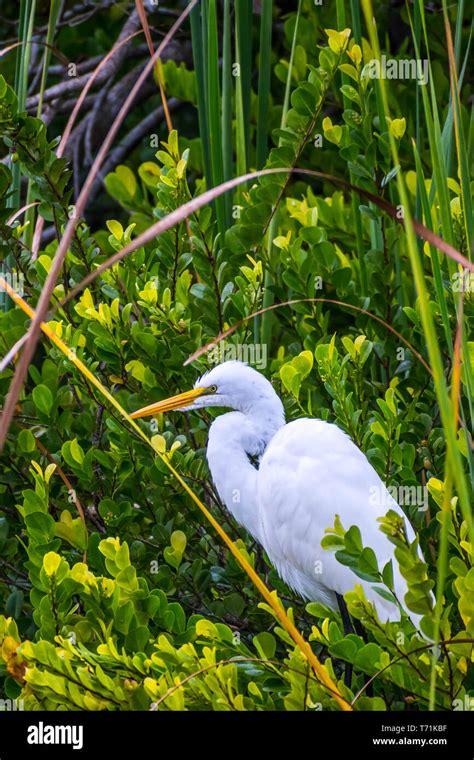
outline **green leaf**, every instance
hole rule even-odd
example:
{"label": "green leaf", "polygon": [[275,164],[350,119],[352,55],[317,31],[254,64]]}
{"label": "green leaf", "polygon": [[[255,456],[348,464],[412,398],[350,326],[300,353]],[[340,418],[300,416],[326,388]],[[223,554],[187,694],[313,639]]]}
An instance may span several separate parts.
{"label": "green leaf", "polygon": [[361,647],[363,643],[361,639],[359,639],[359,645],[354,639],[360,637],[354,637],[353,635],[349,635],[339,641],[330,644],[329,648],[330,654],[339,659],[345,660],[352,663],[360,646]]}
{"label": "green leaf", "polygon": [[146,626],[141,625],[129,631],[126,637],[125,644],[128,650],[134,652],[140,652],[144,650],[150,637],[150,632]]}
{"label": "green leaf", "polygon": [[40,384],[33,389],[32,395],[35,405],[39,411],[48,416],[53,406],[53,396],[49,388],[43,384]]}
{"label": "green leaf", "polygon": [[117,221],[112,219],[113,220],[106,220],[106,224],[108,228],[117,241],[121,241],[123,236],[124,232],[122,225]]}
{"label": "green leaf", "polygon": [[170,539],[171,547],[166,547],[163,553],[165,561],[176,569],[178,569],[182,559],[186,546],[187,541],[185,533],[180,530],[172,532]]}
{"label": "green leaf", "polygon": [[371,548],[365,547],[362,552],[359,559],[359,570],[366,575],[370,575],[377,579],[378,579],[379,575],[377,559],[375,553]]}
{"label": "green leaf", "polygon": [[114,620],[114,627],[121,633],[125,635],[128,633],[130,624],[132,620],[134,612],[134,604],[130,601],[128,601],[118,607],[115,613]]}
{"label": "green leaf", "polygon": [[48,514],[41,512],[34,512],[25,516],[25,523],[29,534],[34,541],[38,543],[46,543],[53,538],[55,525],[53,518]]}
{"label": "green leaf", "polygon": [[31,453],[36,449],[36,445],[35,438],[31,431],[26,429],[22,429],[18,435],[18,446],[21,452],[26,453]]}
{"label": "green leaf", "polygon": [[260,656],[265,659],[273,659],[276,651],[276,641],[275,637],[271,634],[264,631],[253,637],[253,642]]}
{"label": "green leaf", "polygon": [[370,642],[361,648],[356,654],[354,661],[354,665],[370,675],[374,674],[379,668],[379,664],[382,651],[381,647],[374,643]]}
{"label": "green leaf", "polygon": [[393,586],[394,582],[393,577],[393,565],[392,560],[389,560],[384,567],[382,573],[382,577],[383,581],[387,587],[393,590]]}

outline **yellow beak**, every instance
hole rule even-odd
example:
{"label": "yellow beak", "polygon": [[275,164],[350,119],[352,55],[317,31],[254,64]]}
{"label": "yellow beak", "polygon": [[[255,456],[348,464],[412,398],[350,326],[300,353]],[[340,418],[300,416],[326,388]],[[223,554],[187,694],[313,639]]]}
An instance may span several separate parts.
{"label": "yellow beak", "polygon": [[142,408],[129,415],[133,419],[151,416],[192,405],[195,400],[210,390],[210,389],[201,387],[176,395]]}

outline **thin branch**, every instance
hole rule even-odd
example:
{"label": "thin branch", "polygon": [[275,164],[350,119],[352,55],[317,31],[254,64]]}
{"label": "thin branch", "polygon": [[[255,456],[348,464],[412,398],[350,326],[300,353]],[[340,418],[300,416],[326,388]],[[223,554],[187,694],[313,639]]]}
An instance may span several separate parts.
{"label": "thin branch", "polygon": [[[46,89],[43,96],[43,101],[48,102],[57,98],[61,98],[83,89],[87,84],[91,74],[85,74],[77,77],[71,77]],[[126,56],[126,45],[122,45],[119,49],[117,45],[115,55],[109,57],[105,65],[100,70],[95,79],[95,84],[100,85],[114,77],[119,67]],[[127,20],[118,38],[118,44],[128,38],[127,45],[131,45],[131,35],[136,32],[140,25],[140,20],[135,10]],[[26,106],[27,110],[35,109],[39,101],[39,95],[35,95],[27,99]]]}

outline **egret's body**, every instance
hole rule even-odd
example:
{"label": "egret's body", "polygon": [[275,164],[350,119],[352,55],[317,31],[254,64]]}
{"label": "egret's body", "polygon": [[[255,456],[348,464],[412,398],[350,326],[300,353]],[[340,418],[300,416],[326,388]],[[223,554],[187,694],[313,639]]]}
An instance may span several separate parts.
{"label": "egret's body", "polygon": [[[393,554],[394,546],[380,530],[378,521],[390,508],[405,517],[366,457],[344,432],[335,425],[316,419],[304,418],[285,424],[283,406],[271,383],[255,370],[239,362],[227,362],[216,367],[197,381],[194,390],[136,412],[133,416],[138,417],[173,408],[193,409],[208,406],[226,407],[235,410],[216,418],[210,427],[207,456],[212,477],[220,497],[233,516],[264,548],[282,579],[305,599],[321,602],[332,609],[337,609],[337,594],[342,595],[360,582],[368,600],[374,603],[381,622],[400,619],[399,608],[376,592],[373,584],[363,581],[349,568],[340,564],[332,552],[323,550],[321,542],[327,528],[332,528],[337,514],[345,530],[354,525],[359,526],[363,545],[374,549],[380,570],[392,558],[395,594],[402,603],[407,587]],[[407,537],[411,542],[414,538],[413,530],[405,518]]]}
{"label": "egret's body", "polygon": [[[257,471],[250,463],[241,463],[232,482],[224,473],[233,474],[230,451],[214,458],[212,449],[208,454],[210,468],[219,494],[234,516],[263,546],[282,579],[305,599],[322,602],[332,609],[337,609],[336,596],[354,588],[355,583],[361,583],[368,600],[374,602],[381,621],[399,619],[400,615],[397,607],[377,594],[372,585],[355,576],[351,569],[340,564],[333,553],[322,549],[321,542],[327,528],[332,528],[337,513],[346,529],[355,524],[360,528],[363,546],[373,547],[381,569],[393,556],[393,545],[379,529],[377,518],[382,516],[391,508],[402,514],[401,510],[394,500],[383,502],[385,487],[364,455],[337,426],[318,420],[304,418],[284,425],[271,439],[264,452]],[[394,580],[396,597],[402,602],[407,589],[394,559]],[[237,503],[241,483],[245,484],[242,494],[242,504]],[[413,529],[406,524],[409,541],[414,539]],[[374,493],[382,495],[378,501]]]}

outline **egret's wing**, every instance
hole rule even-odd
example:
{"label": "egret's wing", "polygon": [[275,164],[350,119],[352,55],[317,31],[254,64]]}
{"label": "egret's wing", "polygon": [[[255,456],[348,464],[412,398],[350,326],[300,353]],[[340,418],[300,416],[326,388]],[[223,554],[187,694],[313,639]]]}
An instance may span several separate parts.
{"label": "egret's wing", "polygon": [[[393,509],[403,516],[402,510],[390,496],[381,480],[364,455],[345,433],[335,425],[312,419],[300,419],[281,428],[270,442],[261,461],[258,477],[258,497],[264,546],[272,562],[286,582],[307,598],[322,601],[335,608],[334,591],[343,594],[359,582],[363,585],[367,598],[375,603],[381,619],[399,619],[398,608],[378,595],[370,584],[364,582],[347,567],[340,564],[332,552],[322,549],[321,542],[327,528],[333,528],[336,513],[346,531],[351,525],[357,525],[361,532],[363,545],[373,549],[377,557],[380,570],[392,558],[396,593],[402,603],[407,589],[393,555],[393,546],[385,535],[380,531],[377,519]],[[409,541],[414,539],[413,530],[405,520]]]}

